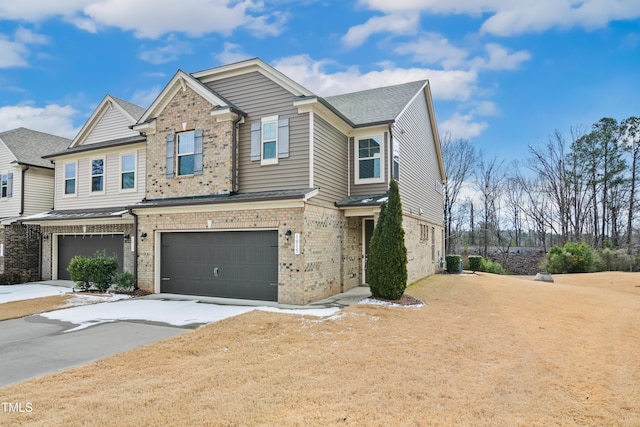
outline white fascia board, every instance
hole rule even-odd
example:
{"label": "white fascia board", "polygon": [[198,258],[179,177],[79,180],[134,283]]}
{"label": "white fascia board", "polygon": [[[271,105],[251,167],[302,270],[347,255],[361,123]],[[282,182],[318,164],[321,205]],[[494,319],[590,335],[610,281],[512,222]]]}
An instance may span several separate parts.
{"label": "white fascia board", "polygon": [[319,99],[315,97],[294,101],[293,105],[298,108],[298,114],[312,112],[322,118],[341,132],[347,136],[351,136],[354,130],[350,125],[345,122],[332,111],[318,100]]}
{"label": "white fascia board", "polygon": [[139,208],[131,207],[135,214],[169,214],[225,212],[234,211],[283,209],[290,208],[303,208],[305,203],[305,199],[292,199],[290,200],[246,202],[218,203],[212,204],[199,204],[175,206],[164,206]]}
{"label": "white fascia board", "polygon": [[204,87],[190,75],[181,70],[179,70],[161,92],[144,114],[138,121],[138,124],[142,124],[151,118],[155,118],[158,112],[164,110],[176,93],[181,90],[186,90],[186,87],[189,87],[214,106],[228,107],[225,101],[219,98],[212,92],[208,90]]}
{"label": "white fascia board", "polygon": [[147,135],[152,135],[156,133],[156,121],[155,119],[148,122],[137,124],[132,126],[132,129],[139,132],[143,133]]}
{"label": "white fascia board", "polygon": [[314,94],[276,69],[258,58],[254,58],[248,60],[222,66],[194,73],[193,77],[199,80],[203,83],[219,80],[225,78],[242,75],[252,72],[258,72],[270,79],[296,96],[311,96]]}

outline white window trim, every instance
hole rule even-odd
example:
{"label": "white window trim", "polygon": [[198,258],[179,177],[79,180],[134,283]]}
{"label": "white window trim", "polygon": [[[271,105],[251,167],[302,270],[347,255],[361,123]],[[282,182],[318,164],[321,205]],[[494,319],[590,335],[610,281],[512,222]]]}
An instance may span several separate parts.
{"label": "white window trim", "polygon": [[[279,126],[279,116],[275,116],[263,117],[261,120],[260,141],[261,157],[261,165],[267,165],[278,164],[278,153],[279,143],[278,138]],[[264,128],[266,123],[271,123],[274,122],[276,127],[275,140],[276,145],[275,150],[275,157],[271,159],[264,159]]]}
{"label": "white window trim", "polygon": [[[193,172],[189,174],[180,174],[180,157],[191,156],[195,157],[195,130],[195,129],[178,132],[175,135],[175,165],[174,167],[175,177],[180,177],[193,176],[194,174]],[[179,151],[180,143],[180,134],[186,134],[192,132],[194,140],[194,150],[188,153],[184,153],[180,154],[180,149]]]}
{"label": "white window trim", "polygon": [[[63,165],[62,174],[63,182],[62,189],[62,193],[63,197],[77,197],[78,193],[78,161],[72,161],[70,162],[65,162]],[[75,166],[74,170],[75,174],[73,178],[75,182],[74,188],[75,192],[66,194],[66,183],[67,179],[66,174],[66,167],[70,164],[74,164]]]}
{"label": "white window trim", "polygon": [[[385,161],[385,148],[384,133],[379,133],[358,135],[354,137],[354,184],[385,183],[385,171],[387,168]],[[363,139],[376,138],[376,137],[380,139],[380,177],[376,178],[359,178],[359,165],[360,161],[359,154],[359,141]]]}
{"label": "white window trim", "polygon": [[[89,185],[90,195],[104,195],[106,191],[106,170],[107,168],[106,157],[95,157],[90,159],[89,164],[89,170],[90,180]],[[93,177],[94,179],[93,170],[93,162],[97,160],[102,160],[103,162],[102,184],[102,191],[93,191]],[[99,174],[94,176],[100,176]]]}
{"label": "white window trim", "polygon": [[[138,156],[137,152],[133,151],[131,152],[120,153],[119,158],[119,192],[124,193],[137,192],[138,165]],[[134,172],[134,183],[132,188],[124,189],[122,187],[122,178],[125,172]],[[132,154],[134,157],[134,169],[131,171],[123,171],[122,166],[122,158],[126,156],[131,156]]]}

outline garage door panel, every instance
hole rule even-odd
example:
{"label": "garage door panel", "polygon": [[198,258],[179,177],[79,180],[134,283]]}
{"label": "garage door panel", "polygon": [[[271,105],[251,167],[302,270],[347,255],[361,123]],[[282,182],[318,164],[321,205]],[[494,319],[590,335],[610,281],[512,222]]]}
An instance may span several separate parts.
{"label": "garage door panel", "polygon": [[225,232],[191,233],[164,233],[161,238],[161,292],[165,292],[247,299],[270,300],[277,301],[277,289],[278,275],[277,231],[227,231]]}

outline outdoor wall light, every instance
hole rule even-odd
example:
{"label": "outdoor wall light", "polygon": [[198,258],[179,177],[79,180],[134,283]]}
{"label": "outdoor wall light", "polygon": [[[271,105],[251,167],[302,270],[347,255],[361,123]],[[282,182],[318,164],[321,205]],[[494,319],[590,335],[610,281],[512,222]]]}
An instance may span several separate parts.
{"label": "outdoor wall light", "polygon": [[142,232],[140,236],[141,242],[143,242],[147,236],[147,233],[146,232]]}
{"label": "outdoor wall light", "polygon": [[292,231],[291,230],[287,230],[285,234],[285,237],[287,241],[289,240],[292,234]]}

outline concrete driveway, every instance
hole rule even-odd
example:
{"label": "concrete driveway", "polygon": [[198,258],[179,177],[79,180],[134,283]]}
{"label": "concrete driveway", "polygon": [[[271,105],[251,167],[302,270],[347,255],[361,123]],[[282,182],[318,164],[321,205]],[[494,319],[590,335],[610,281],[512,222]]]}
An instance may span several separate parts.
{"label": "concrete driveway", "polygon": [[63,332],[75,326],[71,323],[48,319],[41,316],[30,316],[25,318],[4,321],[0,322],[0,387],[30,379],[45,374],[59,371],[105,357],[185,332],[189,328],[138,322],[121,321],[101,324],[73,332]]}

